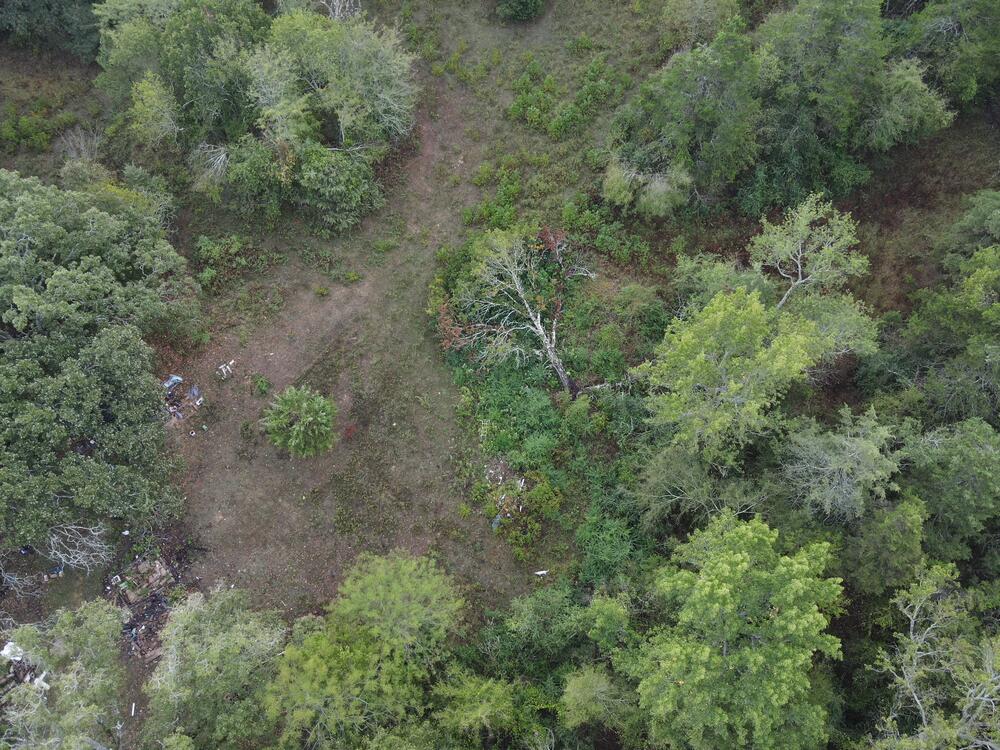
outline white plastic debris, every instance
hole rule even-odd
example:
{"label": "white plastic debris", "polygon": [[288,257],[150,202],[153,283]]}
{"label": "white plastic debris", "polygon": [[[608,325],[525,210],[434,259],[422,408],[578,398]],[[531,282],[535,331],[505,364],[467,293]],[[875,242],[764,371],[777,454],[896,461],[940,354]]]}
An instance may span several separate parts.
{"label": "white plastic debris", "polygon": [[24,650],[14,642],[11,641],[5,644],[5,645],[0,653],[0,655],[10,661],[19,662],[24,658]]}

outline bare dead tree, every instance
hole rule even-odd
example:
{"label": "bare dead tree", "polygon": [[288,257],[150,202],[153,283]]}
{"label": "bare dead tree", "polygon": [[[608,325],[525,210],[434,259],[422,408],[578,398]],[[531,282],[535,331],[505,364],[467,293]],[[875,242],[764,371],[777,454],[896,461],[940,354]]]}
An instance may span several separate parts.
{"label": "bare dead tree", "polygon": [[361,5],[360,0],[317,0],[319,5],[323,7],[331,18],[341,21],[349,18],[357,14],[361,11]]}
{"label": "bare dead tree", "polygon": [[16,571],[11,568],[9,561],[5,556],[0,556],[0,590],[11,593],[15,598],[22,598],[39,595],[38,588],[40,576],[36,574],[27,574]]}
{"label": "bare dead tree", "polygon": [[55,144],[56,151],[61,154],[68,160],[96,161],[98,159],[101,140],[101,136],[99,132],[92,128],[80,126],[75,126],[60,135]]}
{"label": "bare dead tree", "polygon": [[54,527],[49,534],[45,556],[61,565],[89,573],[110,561],[114,549],[105,539],[106,530],[101,524],[89,525],[70,523]]}
{"label": "bare dead tree", "polygon": [[[453,323],[451,342],[454,346],[475,348],[483,361],[501,361],[512,359],[521,362],[533,356],[547,362],[568,392],[575,396],[580,390],[569,374],[558,352],[558,330],[562,309],[561,293],[566,280],[578,276],[595,277],[586,267],[569,263],[564,234],[543,230],[537,244],[499,233],[489,235],[484,240],[487,244],[475,271],[475,283],[466,285],[459,293],[455,301],[465,323]],[[554,266],[557,278],[555,289],[547,294],[543,288],[547,275],[545,266]]]}
{"label": "bare dead tree", "polygon": [[195,175],[195,184],[202,188],[220,183],[225,175],[228,167],[229,156],[227,148],[223,145],[215,145],[201,142],[194,150],[189,159],[193,171]]}

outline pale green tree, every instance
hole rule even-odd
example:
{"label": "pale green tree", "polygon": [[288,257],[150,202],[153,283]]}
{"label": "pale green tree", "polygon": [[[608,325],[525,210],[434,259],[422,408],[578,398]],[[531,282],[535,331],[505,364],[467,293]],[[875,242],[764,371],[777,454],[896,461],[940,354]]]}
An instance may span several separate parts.
{"label": "pale green tree", "polygon": [[666,607],[668,623],[654,631],[629,670],[638,681],[639,704],[648,717],[651,745],[692,750],[736,747],[809,749],[824,746],[828,733],[825,709],[812,701],[810,674],[817,657],[839,658],[840,640],[825,632],[841,594],[840,580],[822,576],[831,556],[828,545],[822,543],[806,546],[791,556],[779,553],[776,533],[759,520],[743,522],[725,513],[676,549],[671,565],[661,571],[656,585]]}
{"label": "pale green tree", "polygon": [[766,218],[762,219],[762,231],[751,242],[749,248],[752,261],[757,267],[774,271],[786,285],[786,290],[777,304],[778,309],[784,306],[793,293],[800,293],[808,289],[823,290],[840,288],[853,276],[864,274],[868,268],[868,258],[851,251],[857,245],[856,224],[851,217],[838,211],[819,194],[812,194],[803,202],[786,214],[781,224],[771,224]]}
{"label": "pale green tree", "polygon": [[652,391],[646,402],[654,423],[673,427],[676,442],[702,451],[710,462],[733,463],[743,445],[774,428],[779,420],[773,411],[790,384],[805,377],[807,369],[819,360],[825,345],[812,322],[790,316],[780,316],[763,305],[758,294],[740,288],[730,293],[718,293],[705,308],[687,319],[676,319],[668,329],[654,359],[638,368],[637,373],[648,379]]}
{"label": "pale green tree", "polygon": [[567,728],[574,729],[587,725],[601,726],[613,729],[621,729],[635,711],[633,694],[625,687],[616,683],[614,677],[602,665],[587,665],[571,672],[565,677],[565,684],[559,707],[559,719]]}
{"label": "pale green tree", "polygon": [[854,521],[869,512],[873,505],[885,500],[887,491],[894,488],[891,479],[899,469],[900,457],[892,447],[893,431],[880,423],[873,410],[856,416],[845,406],[840,412],[840,424],[833,430],[824,430],[813,420],[802,422],[789,435],[782,448],[781,470],[790,493],[814,514],[842,522]]}
{"label": "pale green tree", "polygon": [[483,735],[488,742],[516,729],[518,718],[515,703],[516,686],[503,681],[477,676],[465,670],[451,670],[435,687],[434,697],[442,706],[434,715],[437,723],[446,730],[456,735],[477,739]]}
{"label": "pale green tree", "polygon": [[132,86],[132,105],[129,112],[130,127],[133,134],[139,142],[147,146],[153,147],[175,140],[180,130],[178,123],[178,106],[173,94],[158,75],[148,71],[144,77]]}
{"label": "pale green tree", "polygon": [[893,695],[892,703],[879,721],[879,731],[871,746],[881,750],[936,750],[940,748],[988,748],[997,746],[1000,734],[1000,638],[979,632],[970,608],[969,595],[960,588],[954,567],[940,565],[923,570],[917,580],[893,599],[901,620],[893,649],[881,651],[874,667],[889,678]]}
{"label": "pale green tree", "polygon": [[710,42],[726,22],[739,17],[742,4],[740,0],[668,0],[663,4],[662,21],[666,45],[676,47]]}
{"label": "pale green tree", "polygon": [[81,605],[76,611],[59,610],[49,624],[20,626],[8,635],[15,652],[22,652],[22,659],[34,667],[37,680],[16,685],[6,696],[0,727],[0,745],[11,750],[36,750],[40,748],[118,748],[120,740],[121,695],[124,685],[124,672],[120,658],[119,641],[124,613],[101,599]]}
{"label": "pale green tree", "polygon": [[158,747],[173,734],[184,734],[194,742],[194,746],[236,750],[266,735],[271,728],[261,710],[263,689],[273,677],[284,643],[284,626],[274,614],[251,611],[247,594],[238,589],[218,589],[207,595],[194,593],[172,611],[161,635],[162,655],[144,689],[149,699],[148,713],[143,729],[147,747]]}

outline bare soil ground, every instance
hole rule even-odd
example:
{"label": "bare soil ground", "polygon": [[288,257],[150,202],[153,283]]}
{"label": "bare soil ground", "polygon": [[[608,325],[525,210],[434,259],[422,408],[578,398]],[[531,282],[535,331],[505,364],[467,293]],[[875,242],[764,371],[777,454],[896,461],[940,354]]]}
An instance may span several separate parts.
{"label": "bare soil ground", "polygon": [[[191,570],[206,585],[225,584],[248,588],[260,603],[293,614],[315,609],[332,598],[343,572],[361,551],[384,552],[397,548],[436,555],[481,606],[497,605],[530,583],[532,573],[514,561],[507,545],[494,535],[481,516],[461,517],[463,481],[455,472],[470,459],[455,413],[457,395],[424,311],[437,246],[455,239],[461,228],[456,207],[469,198],[460,187],[447,187],[439,175],[477,157],[462,135],[466,115],[460,95],[440,99],[432,88],[419,115],[415,150],[399,166],[401,177],[389,190],[386,209],[366,222],[359,234],[333,248],[353,263],[389,232],[397,215],[409,218],[400,241],[379,264],[367,268],[360,282],[333,285],[323,273],[290,254],[290,261],[256,280],[280,292],[281,309],[255,328],[219,329],[206,349],[170,366],[205,389],[206,409],[173,433],[172,442],[188,467],[181,483],[186,499],[186,525],[204,551]],[[327,455],[311,460],[294,460],[270,446],[256,424],[268,399],[253,395],[253,375],[261,375],[272,383],[272,393],[293,384],[304,384],[334,397],[339,409],[340,443]],[[234,375],[223,383],[215,373],[217,365],[235,359]],[[221,319],[226,299],[215,305]],[[329,292],[320,297],[316,289],[329,286]]]}

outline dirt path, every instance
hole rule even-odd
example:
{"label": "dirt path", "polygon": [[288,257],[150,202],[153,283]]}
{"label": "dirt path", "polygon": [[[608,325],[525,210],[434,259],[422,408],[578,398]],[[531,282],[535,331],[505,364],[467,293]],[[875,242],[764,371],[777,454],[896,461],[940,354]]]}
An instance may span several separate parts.
{"label": "dirt path", "polygon": [[[174,432],[173,440],[188,466],[182,486],[187,502],[187,525],[203,550],[191,571],[209,586],[220,583],[248,588],[260,602],[292,614],[315,609],[330,599],[345,568],[364,550],[383,552],[397,547],[434,554],[464,583],[467,595],[483,605],[496,604],[530,583],[531,573],[514,561],[508,547],[494,536],[478,513],[464,520],[458,510],[464,499],[455,476],[462,439],[455,413],[457,393],[437,347],[424,310],[436,247],[458,235],[462,188],[447,188],[440,177],[477,157],[462,135],[465,117],[461,100],[432,91],[418,119],[418,146],[401,167],[401,176],[387,197],[387,208],[344,243],[356,252],[384,237],[392,221],[404,218],[407,237],[358,283],[333,286],[322,274],[293,259],[262,280],[280,291],[285,301],[279,314],[255,330],[218,332],[210,346],[179,366],[187,379],[204,384],[209,408]],[[271,448],[260,435],[256,423],[267,400],[252,394],[252,375],[264,375],[277,391],[291,384],[305,384],[336,397],[340,442],[328,456],[296,461]],[[214,375],[217,365],[235,359],[234,375],[224,383]],[[328,296],[317,296],[316,288],[331,285]]]}

